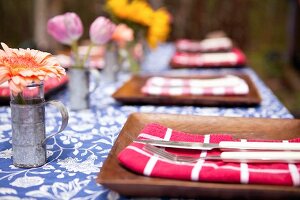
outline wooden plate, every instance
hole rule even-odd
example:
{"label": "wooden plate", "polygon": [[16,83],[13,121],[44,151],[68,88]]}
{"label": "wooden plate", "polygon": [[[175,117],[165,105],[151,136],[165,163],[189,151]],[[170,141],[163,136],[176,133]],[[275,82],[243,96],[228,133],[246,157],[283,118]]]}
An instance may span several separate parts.
{"label": "wooden plate", "polygon": [[130,115],[98,175],[97,182],[125,196],[144,197],[173,197],[196,198],[204,197],[207,199],[217,198],[228,199],[286,199],[300,199],[300,187],[264,185],[252,185],[220,183],[197,182],[148,177],[137,174],[121,166],[118,161],[117,156],[119,152],[132,142],[132,138],[136,138],[144,126],[149,123],[155,122],[176,130],[198,134],[212,132],[225,132],[232,135],[237,138],[254,139],[290,139],[300,137],[300,120],[286,119],[241,118],[229,117],[209,117],[186,115],[154,114],[135,113]]}
{"label": "wooden plate", "polygon": [[[191,95],[169,96],[159,96],[143,94],[140,90],[151,76],[134,76],[114,93],[112,96],[117,100],[125,104],[145,104],[168,105],[192,105],[215,106],[253,106],[258,105],[261,101],[260,96],[254,84],[248,75],[244,74],[235,74],[246,81],[249,87],[249,92],[247,95],[231,96],[211,96]],[[193,76],[187,77],[182,76],[179,78],[216,78],[222,76]]]}

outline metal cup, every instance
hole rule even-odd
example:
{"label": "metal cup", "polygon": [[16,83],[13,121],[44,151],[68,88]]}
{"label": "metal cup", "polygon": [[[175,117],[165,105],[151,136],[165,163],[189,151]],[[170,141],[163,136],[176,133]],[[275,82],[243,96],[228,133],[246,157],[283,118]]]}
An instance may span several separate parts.
{"label": "metal cup", "polygon": [[118,51],[119,51],[116,43],[111,43],[107,48],[105,52],[104,59],[105,64],[103,70],[102,69],[103,76],[103,80],[104,78],[105,82],[112,83],[118,80],[118,75],[121,69],[120,64],[121,66],[119,58],[120,59]]}
{"label": "metal cup", "polygon": [[90,105],[90,94],[95,91],[95,90],[98,86],[99,82],[100,81],[96,79],[94,88],[90,88],[90,76],[91,72],[95,77],[97,73],[95,69],[90,69],[72,68],[68,70],[69,77],[69,81],[68,85],[69,91],[69,101],[70,109],[73,110],[79,110],[88,109]]}
{"label": "metal cup", "polygon": [[111,49],[113,50],[109,50],[105,52],[105,65],[103,71],[103,78],[105,82],[110,83],[116,82],[118,77],[118,74],[120,70],[120,64],[118,60],[118,53],[116,48]]}
{"label": "metal cup", "polygon": [[[55,100],[51,101],[45,102],[44,97],[44,90],[43,83],[38,84],[31,84],[24,88],[22,92],[18,93],[11,92],[11,101],[10,101],[12,125],[12,138],[13,160],[13,164],[18,167],[22,167],[26,168],[37,167],[45,164],[47,159],[46,154],[46,147],[45,143],[47,139],[63,131],[68,123],[68,112],[64,105],[60,102]],[[55,106],[60,112],[62,117],[62,122],[59,131],[51,135],[46,138],[45,123],[45,105],[48,104]]]}
{"label": "metal cup", "polygon": [[[47,139],[63,131],[68,123],[68,114],[67,110],[61,102],[57,101],[50,101],[48,102],[43,102],[31,105],[22,105],[18,104],[10,103],[11,108],[12,128],[12,137],[13,159],[13,164],[18,167],[29,168],[41,166],[45,164],[47,159],[46,152],[46,143]],[[62,118],[62,123],[60,128],[58,132],[51,135],[46,138],[45,123],[45,104],[50,104],[56,106],[59,110],[61,114]]]}

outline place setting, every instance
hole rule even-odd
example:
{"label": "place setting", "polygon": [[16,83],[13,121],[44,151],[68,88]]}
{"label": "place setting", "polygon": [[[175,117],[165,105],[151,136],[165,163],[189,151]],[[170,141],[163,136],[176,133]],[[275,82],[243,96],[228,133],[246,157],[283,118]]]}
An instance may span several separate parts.
{"label": "place setting", "polygon": [[235,45],[231,38],[228,37],[224,32],[220,31],[216,31],[207,34],[206,38],[200,40],[182,39],[178,39],[175,43],[175,47],[176,51],[172,57],[170,63],[171,67],[175,69],[182,68],[238,68],[246,66],[246,57],[243,51]]}
{"label": "place setting", "polygon": [[134,76],[122,86],[116,90],[112,97],[118,101],[125,104],[138,104],[183,105],[218,106],[254,106],[259,105],[261,98],[259,93],[250,77],[241,73],[239,74],[207,75],[176,76],[172,74],[172,76],[164,75],[166,76],[144,76],[138,75]]}
{"label": "place setting", "polygon": [[191,198],[200,197],[207,197],[214,198],[218,195],[227,195],[231,198],[242,196],[249,198],[255,197],[259,199],[268,198],[275,199],[279,196],[290,198],[298,196],[300,191],[297,187],[290,187],[299,185],[299,177],[295,171],[299,165],[299,158],[300,138],[298,132],[300,121],[285,119],[255,119],[231,117],[217,117],[144,113],[135,113],[130,115],[119,135],[111,152],[97,178],[97,182],[106,186],[126,196],[145,197],[158,197],[162,196]]}

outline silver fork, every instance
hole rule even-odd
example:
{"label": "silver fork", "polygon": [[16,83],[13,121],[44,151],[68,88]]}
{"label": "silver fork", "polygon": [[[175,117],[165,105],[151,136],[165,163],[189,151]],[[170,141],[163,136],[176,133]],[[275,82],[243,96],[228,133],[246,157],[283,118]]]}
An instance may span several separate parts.
{"label": "silver fork", "polygon": [[223,152],[217,156],[213,156],[199,157],[197,158],[189,156],[182,156],[173,154],[166,151],[162,148],[159,148],[149,144],[145,144],[144,149],[145,150],[154,154],[161,158],[166,160],[171,161],[182,163],[194,163],[200,160],[221,160],[225,162],[237,162],[242,163],[240,162],[255,163],[300,163],[300,152],[284,151],[277,152],[271,151],[256,151],[252,152],[247,151],[229,152]]}
{"label": "silver fork", "polygon": [[145,150],[154,154],[160,157],[161,158],[171,161],[180,162],[184,162],[193,163],[198,161],[202,159],[209,159],[209,158],[217,160],[222,160],[220,157],[216,156],[212,157],[213,156],[202,158],[196,158],[189,156],[182,156],[173,154],[168,152],[161,148],[159,148],[149,144],[145,144],[144,148]]}

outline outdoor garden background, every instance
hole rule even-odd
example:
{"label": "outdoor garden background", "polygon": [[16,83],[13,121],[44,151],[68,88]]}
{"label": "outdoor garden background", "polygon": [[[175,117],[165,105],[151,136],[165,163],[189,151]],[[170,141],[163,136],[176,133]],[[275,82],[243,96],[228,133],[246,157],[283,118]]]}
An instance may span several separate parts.
{"label": "outdoor garden background", "polygon": [[[300,1],[296,0],[228,0],[224,1],[218,0],[153,0],[149,2],[155,7],[165,6],[172,13],[172,30],[170,35],[168,41],[172,42],[180,38],[203,39],[207,33],[217,30],[222,30],[246,53],[249,66],[253,68],[295,117],[300,117],[300,34],[299,7]],[[47,20],[51,17],[69,11],[76,12],[81,18],[85,27],[85,38],[88,38],[88,27],[95,18],[100,15],[107,15],[104,6],[105,0],[8,0],[0,0],[0,22],[1,26],[0,37],[0,41],[5,43],[12,47],[30,47],[48,51],[54,53],[58,50],[64,49],[47,34],[46,29]]]}

